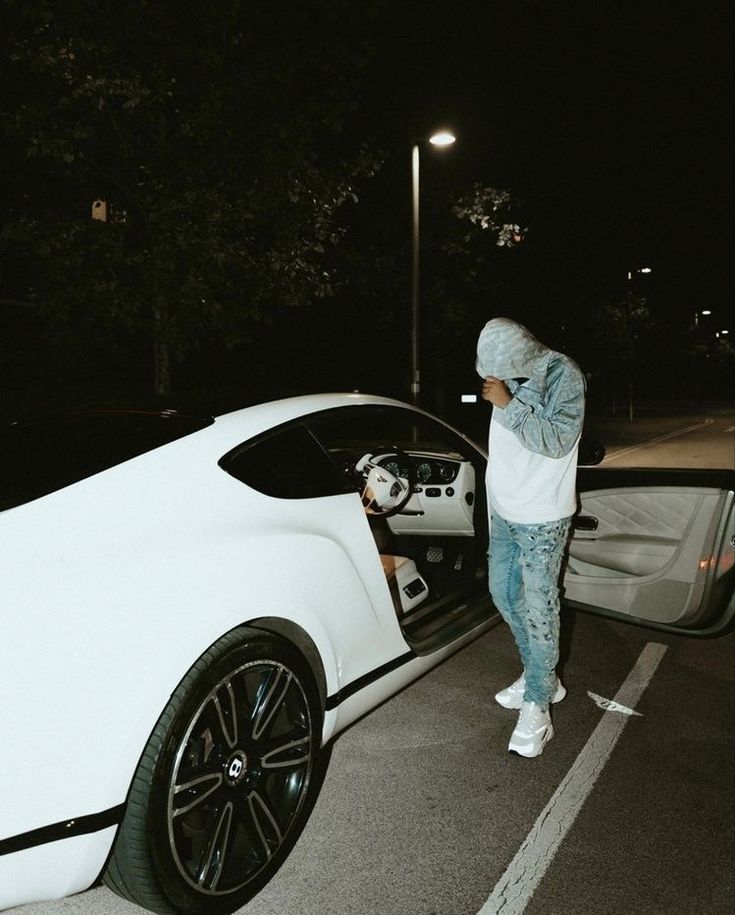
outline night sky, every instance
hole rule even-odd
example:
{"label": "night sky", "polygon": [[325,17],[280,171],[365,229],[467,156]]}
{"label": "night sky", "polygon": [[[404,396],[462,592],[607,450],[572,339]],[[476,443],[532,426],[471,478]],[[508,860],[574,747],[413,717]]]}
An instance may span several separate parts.
{"label": "night sky", "polygon": [[[661,330],[662,351],[667,345],[666,324],[683,336],[690,332],[695,312],[712,309],[711,327],[735,329],[732,210],[733,95],[731,5],[723,0],[565,0],[499,2],[495,0],[455,0],[450,4],[401,0],[383,3],[376,18],[365,4],[365,32],[373,51],[359,89],[356,110],[346,128],[345,147],[374,142],[385,154],[383,169],[360,190],[360,201],[351,212],[350,239],[364,255],[365,272],[374,286],[362,300],[351,300],[349,286],[341,299],[313,303],[289,317],[290,336],[264,340],[258,354],[269,352],[264,371],[276,358],[300,387],[343,388],[407,395],[411,145],[438,127],[451,127],[458,142],[445,153],[422,152],[422,215],[427,222],[450,197],[476,183],[509,189],[529,230],[522,245],[495,260],[506,281],[496,299],[471,305],[464,344],[422,358],[455,362],[455,383],[473,382],[473,346],[482,322],[500,313],[524,320],[548,344],[567,351],[590,369],[595,357],[568,328],[586,308],[592,313],[604,297],[625,297],[627,272],[646,266],[654,270],[635,290],[646,297]],[[190,359],[183,382],[213,378],[213,367],[230,365],[228,381],[243,379],[248,353],[204,350]],[[41,372],[24,328],[30,319],[18,310],[5,314],[6,330],[14,323],[19,355],[11,351],[6,360],[19,391],[26,382],[23,371]],[[443,269],[442,260],[422,248],[422,285]],[[381,244],[385,255],[397,252],[390,281],[380,282]],[[724,378],[715,385],[722,395],[731,383]],[[123,361],[119,378],[133,375]],[[670,368],[681,376],[693,367]],[[23,290],[12,288],[10,298],[20,298]],[[108,357],[102,352],[95,355],[101,366]]]}
{"label": "night sky", "polygon": [[557,273],[572,284],[589,274],[593,278],[624,278],[630,268],[651,265],[657,298],[667,300],[678,318],[705,306],[722,311],[731,305],[733,285],[732,232],[732,40],[730,6],[723,2],[513,2],[454,2],[445,6],[407,0],[392,5],[379,38],[380,73],[370,105],[380,107],[389,130],[428,131],[440,123],[452,124],[458,137],[450,165],[472,180],[509,188],[527,204],[534,246],[545,254],[550,274]]}

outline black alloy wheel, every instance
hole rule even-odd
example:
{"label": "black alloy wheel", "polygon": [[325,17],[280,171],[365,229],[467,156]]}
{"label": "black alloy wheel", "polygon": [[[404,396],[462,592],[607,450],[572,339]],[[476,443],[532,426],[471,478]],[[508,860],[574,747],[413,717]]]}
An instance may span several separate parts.
{"label": "black alloy wheel", "polygon": [[261,889],[285,859],[308,818],[323,777],[323,767],[318,765],[322,714],[313,675],[301,655],[283,640],[264,632],[243,628],[227,634],[202,656],[178,687],[157,724],[134,779],[126,811],[104,879],[110,889],[156,912],[225,913],[234,911]]}

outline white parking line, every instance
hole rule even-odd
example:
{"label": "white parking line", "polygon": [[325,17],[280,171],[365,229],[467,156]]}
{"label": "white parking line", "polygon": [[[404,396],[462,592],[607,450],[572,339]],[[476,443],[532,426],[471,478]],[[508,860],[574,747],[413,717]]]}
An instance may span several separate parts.
{"label": "white parking line", "polygon": [[612,453],[604,458],[601,464],[607,464],[619,458],[643,449],[655,444],[677,437],[696,430],[713,423],[713,419],[707,418],[701,422],[646,441],[638,444],[621,449]]}
{"label": "white parking line", "polygon": [[[606,712],[567,774],[542,812],[516,855],[477,915],[521,915],[610,756],[627,723],[632,720],[630,716]],[[647,643],[630,673],[614,698],[613,702],[632,710],[648,685],[668,647],[657,643]]]}

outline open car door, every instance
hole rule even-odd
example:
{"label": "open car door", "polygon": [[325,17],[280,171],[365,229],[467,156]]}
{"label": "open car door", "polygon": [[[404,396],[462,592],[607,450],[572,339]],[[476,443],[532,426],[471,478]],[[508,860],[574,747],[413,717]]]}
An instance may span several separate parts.
{"label": "open car door", "polygon": [[563,584],[564,602],[572,608],[596,612],[666,631],[675,631],[694,636],[714,636],[728,631],[735,618],[735,571],[734,510],[735,470],[616,469],[580,468],[578,472],[579,509],[576,515]]}

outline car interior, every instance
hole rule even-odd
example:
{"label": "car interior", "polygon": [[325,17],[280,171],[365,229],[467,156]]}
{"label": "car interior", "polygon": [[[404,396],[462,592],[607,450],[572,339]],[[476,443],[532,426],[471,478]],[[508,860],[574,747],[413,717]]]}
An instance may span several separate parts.
{"label": "car interior", "polygon": [[484,461],[459,436],[427,419],[419,422],[413,412],[384,409],[370,414],[363,410],[361,428],[345,429],[344,416],[338,433],[333,436],[324,427],[315,430],[332,457],[360,493],[365,514],[374,539],[398,620],[409,643],[418,650],[433,648],[451,633],[455,637],[460,626],[476,625],[480,601],[487,602],[487,519],[484,499],[477,497],[477,485],[484,486]]}
{"label": "car interior", "polygon": [[456,454],[418,452],[404,453],[401,468],[396,463],[396,454],[378,456],[377,466],[399,480],[412,482],[410,496],[401,509],[383,511],[365,508],[388,581],[397,581],[396,610],[400,617],[429,600],[457,590],[469,578],[474,578],[474,524],[476,476],[473,465]]}
{"label": "car interior", "polygon": [[482,511],[484,500],[475,498],[477,474],[472,463],[455,452],[402,451],[400,458],[402,466],[396,466],[397,455],[391,451],[374,458],[384,477],[401,482],[409,496],[402,506],[376,502],[363,496],[363,503],[393,600],[394,608],[406,634],[423,641],[442,623],[447,613],[459,612],[463,598],[470,599],[477,591],[478,582],[486,595],[486,559],[483,541],[476,537],[476,515]]}

